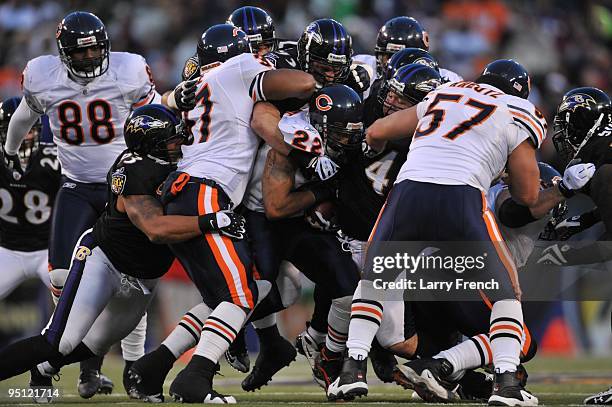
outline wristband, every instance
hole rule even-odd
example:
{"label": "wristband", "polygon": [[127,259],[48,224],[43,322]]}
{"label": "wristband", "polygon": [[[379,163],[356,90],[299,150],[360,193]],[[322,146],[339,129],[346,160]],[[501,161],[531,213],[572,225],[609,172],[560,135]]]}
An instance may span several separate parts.
{"label": "wristband", "polygon": [[212,231],[216,231],[218,229],[215,225],[216,214],[214,213],[210,213],[212,214],[207,214],[198,216],[198,224],[200,231],[204,234],[208,233]]}

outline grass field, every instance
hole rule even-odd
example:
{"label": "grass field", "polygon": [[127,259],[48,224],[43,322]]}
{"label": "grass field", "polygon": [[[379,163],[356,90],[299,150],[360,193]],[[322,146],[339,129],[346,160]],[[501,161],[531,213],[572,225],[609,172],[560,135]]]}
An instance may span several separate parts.
{"label": "grass field", "polygon": [[[529,372],[529,389],[540,398],[540,405],[580,405],[586,396],[602,390],[612,384],[612,358],[582,358],[576,359],[540,357],[526,365]],[[245,393],[239,388],[243,375],[224,364],[221,370],[222,376],[216,376],[215,381],[217,390],[223,393],[234,395],[239,403],[263,407],[272,406],[277,407],[281,404],[314,406],[328,404],[322,390],[312,382],[307,362],[301,356],[288,368],[279,373],[272,382],[261,391],[254,393]],[[108,357],[102,370],[115,381],[115,391],[110,395],[99,395],[89,400],[84,400],[79,397],[76,390],[78,371],[77,364],[66,368],[62,372],[61,381],[54,383],[61,392],[61,397],[53,402],[57,406],[72,406],[83,405],[98,406],[136,404],[141,402],[128,399],[124,392],[121,380],[123,365],[120,359]],[[382,383],[371,379],[369,396],[352,403],[342,403],[346,405],[408,405],[412,406],[425,405],[411,400],[412,391],[406,391],[395,385]],[[13,388],[27,388],[29,375],[27,374],[0,383],[0,405],[33,405],[30,398],[15,399],[8,397],[8,389]],[[171,380],[182,367],[178,364],[169,376]],[[165,384],[166,396],[170,381]],[[176,403],[165,403],[165,405],[173,405]]]}

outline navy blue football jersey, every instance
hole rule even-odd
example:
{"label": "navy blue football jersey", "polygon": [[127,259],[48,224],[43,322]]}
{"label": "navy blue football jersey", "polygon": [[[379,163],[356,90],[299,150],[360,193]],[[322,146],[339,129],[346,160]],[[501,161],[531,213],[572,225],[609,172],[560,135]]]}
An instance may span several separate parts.
{"label": "navy blue football jersey", "polygon": [[10,250],[23,251],[47,250],[49,237],[52,208],[60,183],[61,174],[59,161],[57,157],[57,147],[52,143],[39,143],[38,148],[30,158],[24,175],[16,181],[11,172],[4,165],[0,165],[0,245]]}

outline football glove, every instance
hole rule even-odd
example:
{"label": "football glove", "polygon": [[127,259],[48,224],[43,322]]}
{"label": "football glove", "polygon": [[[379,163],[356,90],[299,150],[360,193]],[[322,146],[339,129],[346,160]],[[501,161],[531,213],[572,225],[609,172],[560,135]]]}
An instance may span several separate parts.
{"label": "football glove", "polygon": [[332,159],[327,156],[315,156],[309,163],[306,168],[306,172],[316,176],[319,180],[324,181],[328,180],[335,176],[338,172],[340,168]]}
{"label": "football glove", "polygon": [[569,198],[574,195],[575,195],[576,191],[584,187],[590,180],[593,176],[596,170],[595,164],[590,163],[583,164],[577,164],[567,168],[564,172],[563,178],[557,185],[561,193],[564,197]]}
{"label": "football glove", "polygon": [[236,240],[244,239],[246,231],[245,226],[246,222],[243,216],[230,210],[222,210],[217,212],[201,215],[198,218],[198,223],[200,230],[204,233],[216,232]]}
{"label": "football glove", "polygon": [[2,152],[3,161],[5,166],[11,173],[14,179],[18,180],[24,175],[24,171],[21,165],[21,162],[19,158],[18,154],[9,154],[5,151]]}
{"label": "football glove", "polygon": [[358,93],[362,93],[366,91],[370,86],[370,76],[367,70],[363,66],[359,65],[352,66],[347,79],[344,84],[352,88]]}
{"label": "football glove", "polygon": [[364,157],[368,159],[373,158],[379,155],[383,151],[378,151],[374,149],[364,140],[363,142],[362,140],[362,150]]}
{"label": "football glove", "polygon": [[173,92],[174,97],[174,101],[177,109],[181,111],[189,111],[193,109],[196,105],[196,91],[198,79],[193,79],[191,80],[183,81],[177,85]]}

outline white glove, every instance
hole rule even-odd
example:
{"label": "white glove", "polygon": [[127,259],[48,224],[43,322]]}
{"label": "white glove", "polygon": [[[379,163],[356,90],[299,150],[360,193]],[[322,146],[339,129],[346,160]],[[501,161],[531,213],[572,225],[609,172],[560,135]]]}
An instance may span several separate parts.
{"label": "white glove", "polygon": [[326,156],[317,156],[312,159],[309,164],[307,168],[315,173],[321,181],[325,181],[331,178],[337,174],[340,168],[332,159]]}
{"label": "white glove", "polygon": [[566,188],[570,190],[578,190],[584,187],[589,181],[593,176],[596,170],[595,164],[589,163],[581,163],[570,167],[565,170],[563,176],[563,183]]}

